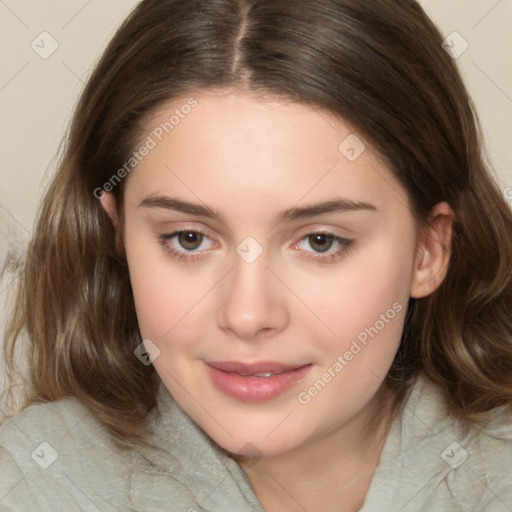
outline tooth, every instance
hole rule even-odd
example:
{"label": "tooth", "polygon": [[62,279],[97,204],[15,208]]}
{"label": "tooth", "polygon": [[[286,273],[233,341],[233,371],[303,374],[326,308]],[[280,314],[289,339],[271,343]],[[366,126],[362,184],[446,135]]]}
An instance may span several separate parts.
{"label": "tooth", "polygon": [[273,373],[271,372],[268,372],[264,373],[254,374],[255,377],[269,377],[273,375]]}

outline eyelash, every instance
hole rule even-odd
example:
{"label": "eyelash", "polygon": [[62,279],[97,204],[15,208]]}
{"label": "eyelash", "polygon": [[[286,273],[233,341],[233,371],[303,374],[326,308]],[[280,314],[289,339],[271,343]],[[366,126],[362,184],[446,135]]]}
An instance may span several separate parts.
{"label": "eyelash", "polygon": [[158,235],[158,239],[160,244],[164,247],[170,255],[178,261],[190,262],[196,260],[201,257],[201,253],[188,253],[179,251],[169,246],[169,240],[182,233],[191,233],[198,234],[204,237],[209,238],[207,234],[199,230],[189,230],[186,229],[182,230],[176,231],[170,234],[166,234]]}
{"label": "eyelash", "polygon": [[[190,230],[184,229],[168,234],[162,234],[157,236],[159,242],[173,258],[178,261],[189,262],[195,261],[203,256],[203,253],[189,253],[179,251],[169,246],[169,241],[181,233],[192,233],[200,235],[204,237],[209,238],[207,234],[199,230]],[[316,231],[305,234],[296,245],[311,236],[316,235],[325,235],[332,238],[332,241],[339,243],[341,247],[338,251],[322,256],[307,257],[307,259],[324,263],[334,262],[343,256],[352,246],[353,240],[340,237],[325,231]]]}

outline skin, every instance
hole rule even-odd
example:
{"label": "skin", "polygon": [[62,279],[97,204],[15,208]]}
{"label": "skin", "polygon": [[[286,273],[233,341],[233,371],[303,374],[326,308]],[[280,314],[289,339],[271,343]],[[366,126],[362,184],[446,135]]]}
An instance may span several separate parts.
{"label": "skin", "polygon": [[[126,181],[122,219],[112,193],[105,193],[100,201],[115,224],[127,257],[141,334],[161,351],[153,364],[166,386],[181,406],[214,441],[237,457],[265,510],[357,510],[362,504],[387,435],[388,423],[383,420],[372,437],[364,435],[378,408],[376,395],[398,349],[409,297],[426,297],[438,287],[446,274],[454,213],[446,202],[433,208],[428,226],[421,229],[411,213],[406,192],[365,141],[366,149],[353,163],[337,148],[353,132],[364,141],[346,122],[323,110],[297,103],[228,90],[209,90],[173,99],[147,122],[144,138],[192,95],[199,103],[138,165]],[[251,404],[226,396],[211,383],[203,361],[275,361],[298,365],[313,364],[305,380],[272,400]],[[347,351],[360,333],[377,322],[395,304],[402,308],[306,405],[297,400]],[[373,204],[375,210],[340,211],[279,223],[275,219],[280,211],[339,198]],[[141,206],[143,199],[159,195],[209,206],[222,214],[223,221],[164,208]],[[169,253],[169,248],[188,253],[175,236],[164,248],[157,237],[181,229],[204,231],[207,235],[192,252],[201,256],[195,260],[181,261]],[[334,240],[325,253],[306,235],[319,230],[353,241],[347,251]],[[246,263],[235,250],[248,235],[254,238],[264,251],[253,263]],[[315,258],[341,251],[333,261],[322,262]]]}

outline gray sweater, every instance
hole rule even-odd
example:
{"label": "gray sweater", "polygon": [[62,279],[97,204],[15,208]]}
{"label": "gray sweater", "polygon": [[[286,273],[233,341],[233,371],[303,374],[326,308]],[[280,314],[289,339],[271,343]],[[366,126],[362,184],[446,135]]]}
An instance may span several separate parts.
{"label": "gray sweater", "polygon": [[[107,432],[81,404],[71,399],[28,407],[19,415],[4,422],[0,428],[0,512],[155,511],[198,512],[264,512],[239,465],[205,435],[180,408],[162,385],[159,394],[160,420],[154,422],[153,448],[125,453],[115,448]],[[424,378],[420,378],[408,398],[401,416],[396,419],[389,434],[361,512],[512,512],[512,426],[497,409],[494,419],[483,429],[476,429],[464,438],[458,434],[454,422],[446,417],[438,390]]]}

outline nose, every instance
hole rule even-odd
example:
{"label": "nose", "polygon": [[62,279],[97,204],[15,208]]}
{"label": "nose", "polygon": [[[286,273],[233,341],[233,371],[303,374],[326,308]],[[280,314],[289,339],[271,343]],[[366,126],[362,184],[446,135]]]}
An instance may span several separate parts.
{"label": "nose", "polygon": [[289,311],[283,286],[268,267],[264,256],[249,264],[240,258],[235,262],[235,266],[223,281],[218,312],[218,323],[220,328],[231,336],[244,341],[254,341],[272,336],[285,329],[289,321]]}

